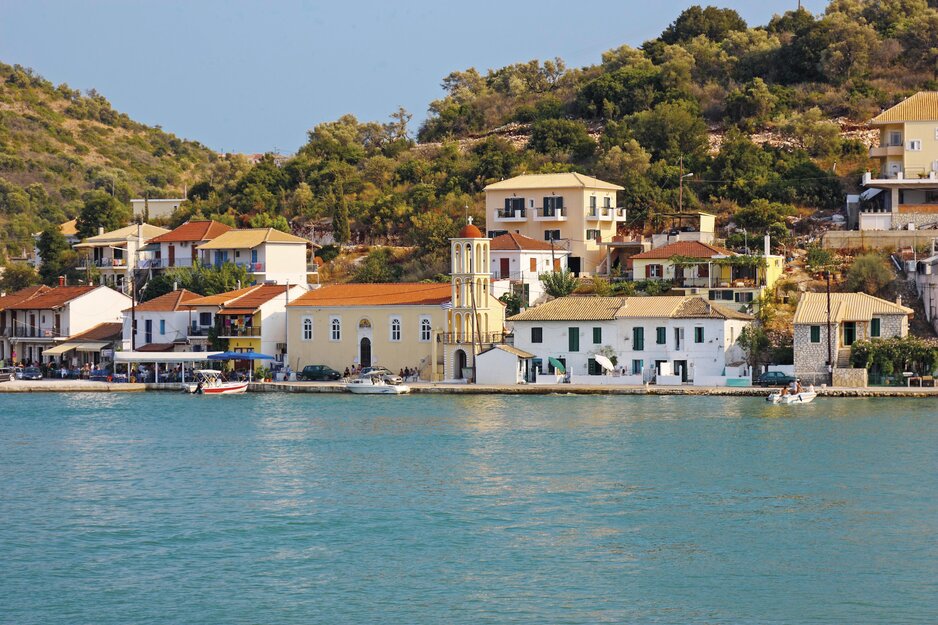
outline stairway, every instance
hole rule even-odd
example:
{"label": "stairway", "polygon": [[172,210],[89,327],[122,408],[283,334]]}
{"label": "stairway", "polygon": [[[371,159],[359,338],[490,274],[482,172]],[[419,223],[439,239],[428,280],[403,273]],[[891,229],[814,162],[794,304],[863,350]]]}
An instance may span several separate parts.
{"label": "stairway", "polygon": [[842,368],[840,369],[848,368],[852,367],[850,356],[851,356],[851,351],[848,347],[844,349],[839,349],[837,353],[836,360],[836,368]]}

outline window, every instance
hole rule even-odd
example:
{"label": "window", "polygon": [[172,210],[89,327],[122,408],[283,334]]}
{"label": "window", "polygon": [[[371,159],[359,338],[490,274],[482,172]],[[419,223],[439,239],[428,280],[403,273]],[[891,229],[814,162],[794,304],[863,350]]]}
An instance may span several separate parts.
{"label": "window", "polygon": [[921,151],[922,147],[922,143],[921,140],[910,140],[908,144],[908,151]]}
{"label": "window", "polygon": [[401,322],[400,318],[396,317],[392,317],[390,323],[390,340],[393,342],[399,342],[401,339]]}
{"label": "window", "polygon": [[341,319],[337,317],[330,317],[330,339],[333,341],[341,341]]}
{"label": "window", "polygon": [[543,343],[543,328],[539,327],[531,327],[531,343]]}
{"label": "window", "polygon": [[553,230],[544,230],[544,240],[549,241],[555,241],[560,239],[560,229],[555,229]]}
{"label": "window", "polygon": [[304,317],[302,321],[302,338],[304,341],[308,341],[312,340],[313,336],[313,323],[312,318],[308,317]]}
{"label": "window", "polygon": [[552,196],[552,197],[543,197],[543,216],[554,216],[558,214],[563,214],[563,198],[561,197]]}
{"label": "window", "polygon": [[600,240],[601,234],[600,229],[586,229],[586,240],[596,240],[596,241]]}
{"label": "window", "polygon": [[508,230],[490,230],[487,234],[488,239],[489,238],[495,238],[502,235],[507,234],[508,234]]}
{"label": "window", "polygon": [[432,332],[431,327],[431,321],[429,317],[422,317],[420,320],[420,342],[427,342],[431,341]]}
{"label": "window", "polygon": [[209,312],[200,312],[199,315],[199,324],[203,327],[210,326],[212,323],[212,314]]}
{"label": "window", "polygon": [[516,216],[525,217],[525,203],[524,198],[506,198],[505,201],[504,212],[503,217],[512,217]]}
{"label": "window", "polygon": [[872,318],[870,326],[870,334],[871,338],[879,338],[881,335],[881,319],[877,318]]}
{"label": "window", "polygon": [[596,196],[591,196],[589,200],[589,208],[592,209],[596,209],[597,207],[597,200]]}
{"label": "window", "polygon": [[594,358],[589,358],[587,362],[587,367],[588,375],[594,376],[597,375],[603,375],[604,371],[602,367],[598,364]]}
{"label": "window", "polygon": [[816,325],[812,325],[810,328],[810,343],[820,343],[820,326]]}
{"label": "window", "polygon": [[575,352],[579,351],[579,327],[570,327],[568,331],[568,351]]}
{"label": "window", "polygon": [[694,342],[699,344],[704,342],[704,327],[694,327]]}
{"label": "window", "polygon": [[642,351],[644,348],[644,327],[634,327],[633,330],[633,349],[636,351]]}
{"label": "window", "polygon": [[632,360],[632,367],[631,371],[633,375],[639,375],[643,374],[644,364],[643,360],[637,359]]}
{"label": "window", "polygon": [[888,146],[902,146],[902,136],[900,132],[894,132],[889,132],[889,141]]}
{"label": "window", "polygon": [[159,327],[159,331],[160,335],[165,335],[166,324],[165,320],[160,320]]}
{"label": "window", "polygon": [[649,264],[645,266],[645,278],[662,278],[664,273],[663,265],[659,264]]}
{"label": "window", "polygon": [[603,198],[603,207],[606,208],[611,208],[611,198],[607,196]]}
{"label": "window", "polygon": [[735,301],[739,303],[751,303],[753,300],[753,292],[748,291],[744,292],[739,292],[735,294]]}
{"label": "window", "polygon": [[602,344],[602,327],[593,327],[592,332],[593,344]]}
{"label": "window", "polygon": [[661,345],[666,344],[666,327],[656,327],[656,344]]}

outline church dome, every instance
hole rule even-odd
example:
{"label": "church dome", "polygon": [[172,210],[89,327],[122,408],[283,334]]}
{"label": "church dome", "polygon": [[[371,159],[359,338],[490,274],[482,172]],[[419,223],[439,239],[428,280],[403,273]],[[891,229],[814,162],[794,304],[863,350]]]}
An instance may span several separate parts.
{"label": "church dome", "polygon": [[483,235],[479,228],[471,223],[469,223],[462,228],[459,233],[458,238],[483,238]]}

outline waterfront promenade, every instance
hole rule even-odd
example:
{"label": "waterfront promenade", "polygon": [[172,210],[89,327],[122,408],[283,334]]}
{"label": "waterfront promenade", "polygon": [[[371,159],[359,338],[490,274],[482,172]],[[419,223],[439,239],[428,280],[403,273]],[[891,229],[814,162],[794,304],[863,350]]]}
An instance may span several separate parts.
{"label": "waterfront promenade", "polygon": [[[485,385],[419,382],[409,384],[413,394],[483,395],[490,394],[515,395],[553,395],[562,394],[585,395],[657,395],[680,396],[737,396],[764,397],[772,391],[768,388],[754,387],[714,387],[641,385],[597,386],[570,384],[504,385]],[[76,380],[52,380],[30,381],[17,380],[0,384],[0,393],[55,392],[101,392],[180,391],[180,385],[176,383],[147,384],[139,383],[113,383]],[[856,388],[837,387],[825,388],[817,387],[819,397],[869,397],[938,398],[938,388],[926,387],[878,387]],[[249,391],[263,393],[345,393],[344,384],[325,382],[271,382],[267,383],[251,383]]]}

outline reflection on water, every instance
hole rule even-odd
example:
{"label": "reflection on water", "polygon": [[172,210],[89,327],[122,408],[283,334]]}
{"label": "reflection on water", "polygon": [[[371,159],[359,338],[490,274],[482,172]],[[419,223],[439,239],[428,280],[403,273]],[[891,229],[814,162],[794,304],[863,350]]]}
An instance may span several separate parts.
{"label": "reflection on water", "polygon": [[163,394],[80,394],[0,397],[0,540],[6,565],[0,568],[1,623],[90,623],[163,622],[367,623],[824,622],[935,622],[938,572],[935,442],[938,418],[931,403],[912,400],[820,400],[805,406],[781,407],[748,398],[517,396],[386,397],[255,395],[210,398]]}

